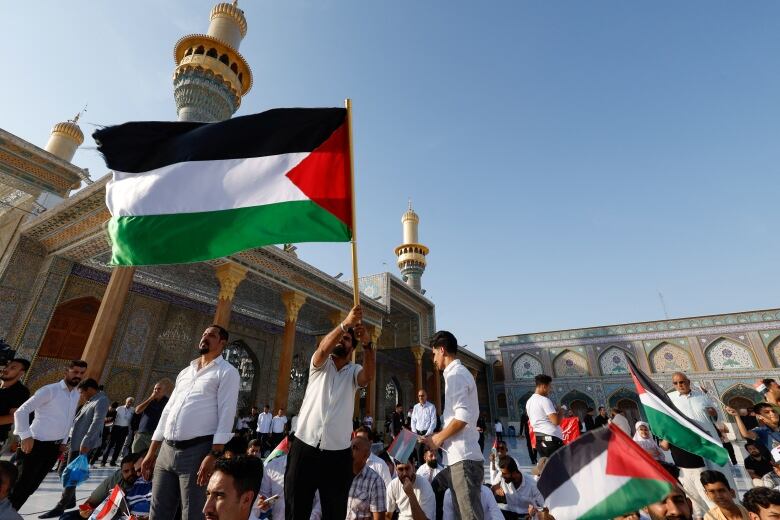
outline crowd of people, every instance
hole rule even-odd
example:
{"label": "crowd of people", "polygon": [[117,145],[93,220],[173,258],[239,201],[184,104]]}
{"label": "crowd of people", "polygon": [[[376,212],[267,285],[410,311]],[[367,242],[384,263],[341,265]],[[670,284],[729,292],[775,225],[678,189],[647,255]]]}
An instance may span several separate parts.
{"label": "crowd of people", "polygon": [[[283,409],[256,408],[236,414],[240,374],[222,355],[230,335],[216,324],[205,329],[198,345],[198,357],[180,372],[175,381],[159,380],[148,397],[136,405],[132,397],[112,404],[83,361],[71,361],[60,381],[40,388],[32,396],[22,382],[30,363],[23,359],[10,360],[0,374],[0,438],[4,460],[0,461],[0,520],[21,518],[17,513],[59,461],[60,470],[83,456],[92,467],[117,467],[81,504],[76,503],[75,486],[65,486],[56,504],[39,518],[90,518],[121,488],[129,511],[137,518],[168,519],[392,519],[435,520],[452,519],[552,518],[536,483],[550,456],[584,432],[614,423],[677,479],[678,484],[664,500],[617,518],[686,519],[780,519],[780,384],[765,379],[765,400],[748,412],[717,406],[704,390],[693,388],[685,373],[674,373],[670,399],[683,414],[724,442],[732,461],[721,467],[654,436],[650,424],[640,421],[632,426],[621,409],[589,409],[581,418],[551,400],[552,377],[537,375],[535,393],[528,399],[520,427],[533,467],[529,474],[522,471],[520,462],[509,454],[502,422],[495,420],[493,448],[485,459],[486,417],[480,413],[475,379],[458,358],[457,338],[447,330],[434,333],[430,343],[434,365],[442,372],[445,389],[441,416],[422,388],[416,392],[417,403],[407,411],[399,404],[379,433],[371,416],[354,421],[354,395],[375,377],[375,352],[363,325],[361,308],[357,306],[318,345],[310,361],[308,383],[299,413],[289,420]],[[755,487],[737,501],[732,464],[737,464],[733,433],[726,421],[747,441],[744,466]],[[418,443],[410,455],[403,458],[390,445],[406,428]],[[352,362],[352,353],[359,343],[364,350],[362,366]]]}

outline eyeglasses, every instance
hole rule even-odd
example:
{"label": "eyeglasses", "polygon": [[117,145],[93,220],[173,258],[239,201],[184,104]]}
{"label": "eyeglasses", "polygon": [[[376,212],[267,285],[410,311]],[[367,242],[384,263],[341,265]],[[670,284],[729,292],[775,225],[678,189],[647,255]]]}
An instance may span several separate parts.
{"label": "eyeglasses", "polygon": [[426,396],[424,394],[420,394],[416,397],[421,398]]}
{"label": "eyeglasses", "polygon": [[690,385],[690,381],[684,380],[686,381],[673,381],[673,385]]}

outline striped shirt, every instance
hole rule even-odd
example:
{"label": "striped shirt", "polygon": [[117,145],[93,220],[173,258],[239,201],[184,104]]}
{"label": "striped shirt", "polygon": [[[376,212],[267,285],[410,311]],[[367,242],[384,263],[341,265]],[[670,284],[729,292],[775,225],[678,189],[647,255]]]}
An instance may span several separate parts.
{"label": "striped shirt", "polygon": [[386,512],[386,503],[385,486],[381,477],[374,471],[365,465],[359,474],[354,477],[351,486],[348,499],[346,520],[368,519],[372,518],[374,512]]}

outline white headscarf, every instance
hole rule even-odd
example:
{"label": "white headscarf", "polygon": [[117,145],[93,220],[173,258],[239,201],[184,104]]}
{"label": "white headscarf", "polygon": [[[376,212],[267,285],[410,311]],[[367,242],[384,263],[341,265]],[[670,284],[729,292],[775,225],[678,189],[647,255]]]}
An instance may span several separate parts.
{"label": "white headscarf", "polygon": [[[650,428],[649,424],[643,421],[639,421],[635,423],[635,433],[633,439],[637,444],[647,451],[655,452],[658,450],[658,446],[655,441],[652,437],[652,432]],[[639,430],[640,426],[646,426],[650,434],[650,438],[643,438],[641,435]]]}

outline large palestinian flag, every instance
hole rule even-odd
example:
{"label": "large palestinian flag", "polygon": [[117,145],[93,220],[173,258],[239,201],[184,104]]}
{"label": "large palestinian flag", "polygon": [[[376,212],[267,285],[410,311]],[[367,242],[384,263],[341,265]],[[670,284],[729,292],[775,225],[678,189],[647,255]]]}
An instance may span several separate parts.
{"label": "large palestinian flag", "polygon": [[346,110],[339,108],[316,109],[278,109],[216,123],[162,122],[132,122],[99,130],[93,134],[114,177],[106,186],[106,203],[111,214],[108,229],[112,242],[112,263],[119,265],[139,265],[196,262],[222,257],[245,249],[281,243],[350,241],[352,234],[352,200]]}
{"label": "large palestinian flag", "polygon": [[605,428],[599,428],[583,434],[580,438],[556,451],[549,459],[537,483],[538,489],[545,498],[545,505],[556,520],[601,520],[615,517],[640,508],[664,498],[676,483],[673,477],[629,437],[612,423]]}
{"label": "large palestinian flag", "polygon": [[643,372],[629,359],[629,369],[646,416],[653,434],[681,449],[710,460],[721,466],[728,462],[728,453],[719,439],[715,438],[676,408],[665,391]]}

